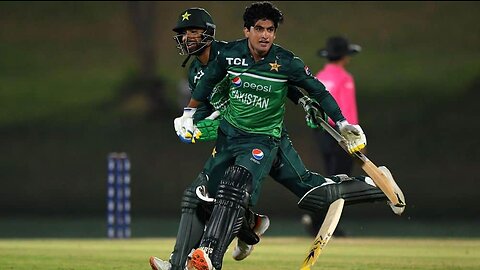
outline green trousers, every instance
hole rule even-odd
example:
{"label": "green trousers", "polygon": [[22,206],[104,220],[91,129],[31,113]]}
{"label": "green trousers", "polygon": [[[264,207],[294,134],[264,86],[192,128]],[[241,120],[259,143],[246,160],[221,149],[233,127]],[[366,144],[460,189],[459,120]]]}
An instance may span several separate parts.
{"label": "green trousers", "polygon": [[233,165],[238,165],[247,169],[252,175],[252,193],[250,199],[250,206],[254,206],[257,202],[263,181],[269,173],[278,151],[279,143],[279,139],[265,135],[246,133],[234,127],[225,120],[222,120],[218,130],[218,135],[215,146],[210,157],[205,166],[203,171],[208,177],[208,182],[207,187],[210,195],[215,196],[219,184],[227,168]]}
{"label": "green trousers", "polygon": [[[274,180],[285,187],[293,193],[299,198],[300,198],[308,191],[314,187],[324,184],[326,181],[322,175],[308,170],[305,166],[297,151],[294,148],[288,134],[285,129],[283,130],[278,152],[269,174],[272,178]],[[328,177],[335,182],[340,181],[337,177]]]}
{"label": "green trousers", "polygon": [[218,131],[218,136],[215,147],[212,152],[212,154],[206,164],[203,171],[208,177],[208,190],[211,196],[215,196],[220,180],[224,175],[225,169],[234,164],[242,166],[251,172],[253,176],[253,192],[251,195],[250,206],[254,206],[258,201],[262,184],[268,174],[277,182],[284,186],[299,198],[312,188],[326,182],[325,178],[319,174],[307,170],[303,162],[297,152],[294,148],[285,128],[280,139],[264,135],[250,134],[242,131],[234,127],[224,120],[223,120]]}

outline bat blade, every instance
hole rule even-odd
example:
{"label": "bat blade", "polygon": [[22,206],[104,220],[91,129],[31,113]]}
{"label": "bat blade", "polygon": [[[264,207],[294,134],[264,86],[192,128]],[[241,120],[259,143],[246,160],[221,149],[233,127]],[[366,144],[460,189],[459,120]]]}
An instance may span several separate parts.
{"label": "bat blade", "polygon": [[[393,187],[383,172],[361,152],[356,152],[352,155],[355,157],[361,162],[361,167],[374,182],[380,190],[382,190],[387,197],[393,205],[400,207],[405,206],[405,202],[401,201],[400,197],[395,191]],[[316,112],[314,118],[318,124],[322,126],[339,144],[348,154],[348,151],[345,138],[326,122],[318,112]]]}
{"label": "bat blade", "polygon": [[389,181],[388,180],[386,175],[371,161],[364,155],[360,153],[356,153],[356,155],[362,162],[361,167],[374,182],[380,190],[382,190],[387,197],[393,205],[400,207],[406,205],[400,198]]}
{"label": "bat blade", "polygon": [[343,210],[344,204],[344,199],[340,198],[335,201],[330,205],[326,216],[324,222],[323,222],[315,239],[308,252],[306,257],[301,265],[300,270],[311,270],[311,267],[314,265],[322,251],[331,238],[337,226],[341,216]]}

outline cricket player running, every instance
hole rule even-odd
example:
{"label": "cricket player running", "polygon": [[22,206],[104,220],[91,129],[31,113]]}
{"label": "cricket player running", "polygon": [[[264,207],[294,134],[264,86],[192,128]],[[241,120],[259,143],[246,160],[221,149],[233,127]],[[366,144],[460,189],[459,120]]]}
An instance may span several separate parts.
{"label": "cricket player running", "polygon": [[[224,174],[216,176],[202,172],[184,192],[181,204],[181,217],[174,249],[171,254],[169,261],[164,261],[156,257],[150,257],[150,264],[153,270],[182,270],[186,268],[187,258],[190,252],[198,246],[207,220],[213,206],[205,187],[209,178],[216,177],[220,178]],[[195,56],[189,68],[188,74],[189,86],[193,92],[204,71],[216,56],[218,52],[226,43],[213,40],[216,27],[209,13],[201,8],[191,8],[181,13],[176,26],[173,30],[178,33],[174,37],[181,55],[188,55],[183,67],[191,56]],[[258,243],[259,237],[268,229],[269,221],[267,216],[247,211],[245,220],[238,236],[239,247],[235,249],[236,259],[240,260],[248,256],[253,248],[253,244]],[[209,141],[216,139],[216,129],[219,121],[211,121],[220,115],[208,101],[197,108],[194,118],[196,123],[201,120],[198,124],[203,130],[202,136],[197,136],[198,141]],[[191,138],[179,137],[182,141],[188,143],[196,142]],[[223,102],[223,97],[218,95],[217,104]]]}
{"label": "cricket player running", "polygon": [[[276,148],[278,148],[270,174],[274,179],[284,185],[296,195],[302,198],[301,202],[311,200],[306,194],[315,186],[315,194],[322,194],[321,199],[313,198],[314,203],[303,208],[314,211],[322,210],[339,197],[346,198],[349,204],[386,199],[382,192],[370,184],[365,183],[369,178],[362,177],[352,178],[345,176],[334,176],[326,179],[320,175],[307,170],[291,143],[285,129],[281,126],[280,139]],[[175,29],[182,37],[177,38],[179,48],[192,54],[206,41],[205,34],[213,24],[210,16],[203,9],[193,8],[186,11],[182,14]],[[221,102],[211,94],[208,99],[200,105],[193,116],[193,121],[199,129],[194,126],[189,136],[185,131],[178,127],[178,121],[184,118],[176,118],[176,129],[179,136],[184,142],[191,142],[197,140],[208,140],[216,136],[216,130],[211,128],[212,124],[211,118],[197,122],[197,119],[201,119],[213,112],[207,108],[212,104],[225,104],[224,99],[220,98]],[[191,88],[194,89],[199,78],[205,75],[205,68],[211,63],[215,63],[214,59],[220,48],[224,48],[226,43],[215,41],[212,36],[209,44],[205,46],[203,52],[195,58],[189,69],[189,80]],[[243,259],[249,255],[253,247],[242,241],[240,237],[233,253],[233,257],[238,260]],[[300,102],[307,111],[309,106],[320,106],[316,102],[295,92],[296,88],[290,87],[288,91],[289,97],[296,103],[301,96]],[[256,220],[261,222],[254,223],[248,222],[257,234],[263,233],[268,227],[268,219],[264,216],[258,216]],[[154,257],[150,261],[153,269],[184,269]],[[188,253],[193,246],[177,249],[180,240],[177,236],[177,244],[170,261],[175,257],[175,253],[181,250]],[[219,183],[213,180],[208,183],[209,189],[215,190]],[[206,176],[210,166],[213,161],[208,161],[204,171]],[[257,196],[251,196],[250,201],[253,197],[253,202],[247,202],[254,206]],[[310,76],[302,64],[302,73]],[[252,161],[256,164],[255,154],[252,150]],[[221,174],[216,177],[207,177],[211,179],[220,179]],[[225,86],[230,87],[231,76]],[[219,264],[215,269],[221,269],[221,259]],[[227,192],[225,197],[234,195]],[[270,64],[270,70],[276,69]],[[214,89],[221,88],[222,83]],[[200,239],[197,234],[196,242]],[[231,238],[225,245],[230,244]],[[191,133],[198,134],[191,137]],[[207,138],[201,138],[204,134]],[[211,159],[215,159],[215,153]],[[240,215],[238,219],[244,219]],[[197,260],[191,260],[192,264]],[[262,90],[257,87],[256,91]],[[186,241],[192,243],[196,241]],[[213,91],[217,93],[222,91]]]}

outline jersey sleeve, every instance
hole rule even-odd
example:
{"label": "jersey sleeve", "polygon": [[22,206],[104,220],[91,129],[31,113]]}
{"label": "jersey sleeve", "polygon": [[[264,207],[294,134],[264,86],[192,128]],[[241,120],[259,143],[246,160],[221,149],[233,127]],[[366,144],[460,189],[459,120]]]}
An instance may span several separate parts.
{"label": "jersey sleeve", "polygon": [[304,96],[304,95],[300,90],[300,89],[295,86],[289,84],[288,87],[287,97],[295,104],[298,105],[298,102],[300,98]]}
{"label": "jersey sleeve", "polygon": [[289,83],[302,88],[307,92],[309,96],[315,99],[320,105],[328,116],[336,122],[345,119],[336,101],[326,89],[324,85],[316,78],[312,74],[309,68],[304,63],[301,59],[294,56],[290,64]]}
{"label": "jersey sleeve", "polygon": [[193,63],[190,63],[188,70],[188,87],[191,95],[192,94],[193,94],[194,89],[196,88],[196,84],[194,82],[194,71]]}
{"label": "jersey sleeve", "polygon": [[209,63],[205,71],[205,75],[200,79],[195,90],[192,95],[192,98],[198,101],[204,102],[207,101],[216,85],[226,76],[227,72],[227,64],[223,53],[219,53],[215,59]]}
{"label": "jersey sleeve", "polygon": [[216,110],[220,111],[222,114],[225,109],[228,104],[229,100],[228,93],[230,86],[230,81],[227,75],[222,81],[215,86],[210,97],[210,102]]}

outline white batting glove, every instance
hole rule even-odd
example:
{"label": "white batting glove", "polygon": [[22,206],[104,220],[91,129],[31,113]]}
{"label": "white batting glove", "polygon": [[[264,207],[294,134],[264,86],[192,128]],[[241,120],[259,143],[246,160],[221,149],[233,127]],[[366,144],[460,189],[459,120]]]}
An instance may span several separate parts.
{"label": "white batting glove", "polygon": [[177,135],[181,141],[181,142],[190,144],[191,143],[195,143],[194,139],[192,142],[192,139],[194,138],[188,138],[187,139],[185,130],[181,128],[181,117],[179,117],[174,120],[174,127]]}
{"label": "white batting glove", "polygon": [[193,124],[193,116],[196,111],[196,108],[184,107],[184,111],[182,116],[174,119],[174,126],[176,133],[179,137],[182,142],[189,143],[195,143],[194,138],[195,140],[194,134],[195,128]]}
{"label": "white batting glove", "polygon": [[353,125],[349,124],[346,120],[343,120],[336,123],[342,136],[346,139],[347,147],[350,154],[352,154],[355,152],[362,150],[366,145],[367,144],[366,137],[362,129],[359,125]]}

